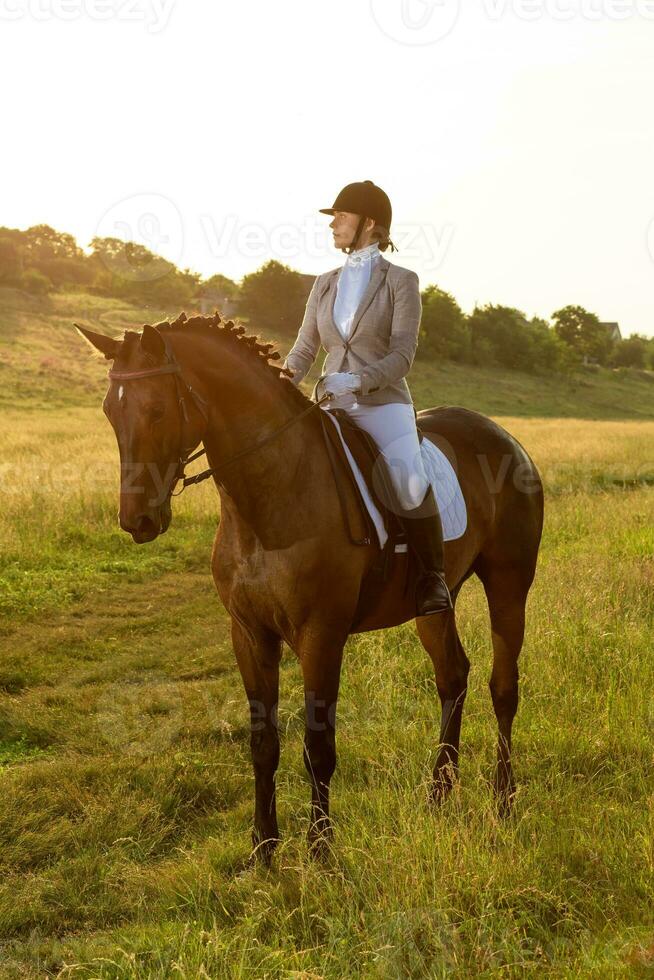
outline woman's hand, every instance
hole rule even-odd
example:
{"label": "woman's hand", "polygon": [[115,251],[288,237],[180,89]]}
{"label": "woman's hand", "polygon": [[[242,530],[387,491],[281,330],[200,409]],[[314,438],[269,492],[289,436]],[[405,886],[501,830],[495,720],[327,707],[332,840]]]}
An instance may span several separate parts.
{"label": "woman's hand", "polygon": [[323,382],[324,391],[332,393],[336,398],[346,393],[354,393],[360,391],[360,377],[356,374],[348,372],[340,372],[327,375]]}
{"label": "woman's hand", "polygon": [[296,387],[300,380],[297,376],[299,371],[289,367],[285,361],[281,367],[289,373],[289,378]]}

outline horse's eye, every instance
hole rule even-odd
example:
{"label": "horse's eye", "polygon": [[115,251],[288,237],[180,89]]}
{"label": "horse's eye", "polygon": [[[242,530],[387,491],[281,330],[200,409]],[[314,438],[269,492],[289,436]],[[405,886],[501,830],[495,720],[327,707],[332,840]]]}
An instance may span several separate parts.
{"label": "horse's eye", "polygon": [[152,422],[159,422],[163,420],[165,413],[164,407],[157,407],[152,410],[151,418]]}

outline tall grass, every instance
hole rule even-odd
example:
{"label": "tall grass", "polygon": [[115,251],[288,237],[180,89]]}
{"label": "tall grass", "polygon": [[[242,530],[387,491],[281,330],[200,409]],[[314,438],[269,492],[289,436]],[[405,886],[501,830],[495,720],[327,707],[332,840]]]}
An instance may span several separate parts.
{"label": "tall grass", "polygon": [[339,712],[339,764],[333,784],[334,850],[326,865],[311,864],[305,848],[309,796],[301,749],[303,722],[300,674],[292,655],[284,658],[280,718],[284,739],[277,791],[284,842],[272,870],[248,869],[252,792],[245,704],[229,641],[229,623],[209,580],[209,551],[218,515],[218,494],[204,486],[178,499],[169,534],[139,549],[115,526],[117,462],[112,433],[97,409],[6,414],[0,441],[2,470],[0,724],[0,976],[5,977],[451,977],[504,976],[609,977],[650,975],[654,965],[653,755],[654,495],[650,484],[654,423],[504,419],[544,473],[548,501],[542,554],[529,605],[514,753],[519,790],[513,819],[498,821],[490,789],[496,728],[488,691],[490,635],[482,589],[473,579],[458,600],[462,640],[473,665],[462,733],[462,780],[442,810],[427,805],[428,780],[437,749],[439,710],[430,665],[411,624],[348,640]]}

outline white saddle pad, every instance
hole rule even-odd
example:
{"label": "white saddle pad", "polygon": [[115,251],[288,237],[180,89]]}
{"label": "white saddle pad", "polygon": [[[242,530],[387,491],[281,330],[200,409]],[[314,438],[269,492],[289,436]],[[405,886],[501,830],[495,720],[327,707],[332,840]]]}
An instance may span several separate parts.
{"label": "white saddle pad", "polygon": [[[450,462],[443,452],[425,436],[420,446],[425,470],[433,488],[442,522],[444,541],[457,539],[464,534],[467,526],[467,512],[464,497],[456,474]],[[365,503],[376,529],[381,549],[386,544],[388,533],[382,516],[372,497],[362,474],[343,437],[338,419],[326,410],[325,414],[336,427],[347,457]]]}

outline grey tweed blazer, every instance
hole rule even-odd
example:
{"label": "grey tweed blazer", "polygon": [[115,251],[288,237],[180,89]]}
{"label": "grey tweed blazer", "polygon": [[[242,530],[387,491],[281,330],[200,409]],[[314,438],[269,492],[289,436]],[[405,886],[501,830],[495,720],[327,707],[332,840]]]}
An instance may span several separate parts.
{"label": "grey tweed blazer", "polygon": [[360,404],[414,403],[405,376],[411,367],[416,351],[422,309],[418,277],[415,272],[392,264],[381,255],[372,269],[370,281],[355,314],[349,338],[343,337],[334,320],[333,311],[340,267],[318,276],[315,281],[308,299],[302,323],[295,342],[284,363],[295,372],[294,383],[298,384],[311,368],[322,344],[327,354],[320,373],[353,372],[361,376],[361,392],[356,395]]}

